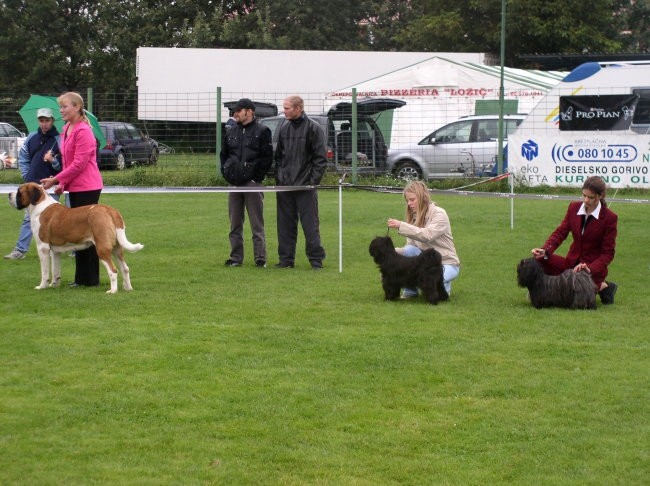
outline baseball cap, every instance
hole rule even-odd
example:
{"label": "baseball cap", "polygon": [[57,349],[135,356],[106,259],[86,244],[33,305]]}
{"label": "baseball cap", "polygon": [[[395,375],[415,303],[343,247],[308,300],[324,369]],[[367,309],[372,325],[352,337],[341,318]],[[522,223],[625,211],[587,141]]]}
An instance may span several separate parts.
{"label": "baseball cap", "polygon": [[255,111],[255,106],[253,102],[249,99],[247,98],[243,98],[239,100],[238,100],[231,111],[236,112],[242,109],[250,109],[254,111]]}
{"label": "baseball cap", "polygon": [[54,115],[52,109],[48,108],[41,108],[37,110],[36,117],[39,118],[43,117],[50,118],[54,118]]}

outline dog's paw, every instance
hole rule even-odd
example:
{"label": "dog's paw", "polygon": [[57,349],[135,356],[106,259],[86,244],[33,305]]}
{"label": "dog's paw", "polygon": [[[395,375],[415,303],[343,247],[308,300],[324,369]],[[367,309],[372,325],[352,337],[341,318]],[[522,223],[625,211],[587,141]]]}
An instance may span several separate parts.
{"label": "dog's paw", "polygon": [[41,284],[35,287],[34,289],[37,290],[47,289],[48,288],[48,284],[46,282],[45,284],[41,283]]}
{"label": "dog's paw", "polygon": [[58,279],[54,280],[49,286],[53,288],[56,288],[60,286],[61,280],[59,277]]}

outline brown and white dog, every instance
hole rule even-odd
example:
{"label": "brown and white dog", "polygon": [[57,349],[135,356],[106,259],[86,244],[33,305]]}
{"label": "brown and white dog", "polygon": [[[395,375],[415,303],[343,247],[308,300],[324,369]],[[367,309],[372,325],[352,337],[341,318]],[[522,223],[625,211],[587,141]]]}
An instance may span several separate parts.
{"label": "brown and white dog", "polygon": [[[16,192],[9,194],[9,203],[17,209],[27,209],[30,216],[32,232],[35,240],[41,266],[41,283],[34,289],[42,289],[59,286],[61,278],[60,254],[74,250],[83,250],[94,244],[99,258],[107,270],[110,281],[110,289],[107,293],[117,293],[117,270],[112,260],[111,254],[116,257],[122,276],[124,290],[132,290],[128,267],[124,259],[123,250],[134,252],[141,250],[144,245],[130,243],[126,238],[124,221],[118,210],[105,205],[97,204],[73,208],[69,208],[59,203],[45,192],[42,186],[35,183],[25,183],[20,186]],[[50,281],[50,255],[52,276]]]}

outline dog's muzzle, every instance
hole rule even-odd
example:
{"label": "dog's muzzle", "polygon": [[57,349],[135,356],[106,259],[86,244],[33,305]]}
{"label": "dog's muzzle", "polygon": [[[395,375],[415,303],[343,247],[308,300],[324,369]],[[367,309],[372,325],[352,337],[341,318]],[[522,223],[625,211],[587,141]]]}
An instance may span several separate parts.
{"label": "dog's muzzle", "polygon": [[17,202],[16,193],[14,192],[12,192],[8,194],[9,203],[12,207],[17,208],[17,205],[16,200]]}

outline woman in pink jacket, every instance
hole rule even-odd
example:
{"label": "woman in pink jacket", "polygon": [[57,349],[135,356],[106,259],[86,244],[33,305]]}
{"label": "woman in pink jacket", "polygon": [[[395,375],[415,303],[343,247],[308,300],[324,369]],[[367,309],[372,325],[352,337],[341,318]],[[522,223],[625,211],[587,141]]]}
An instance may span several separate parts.
{"label": "woman in pink jacket", "polygon": [[[83,97],[75,92],[67,92],[58,97],[58,101],[62,118],[66,123],[61,132],[59,145],[63,163],[63,170],[56,175],[42,180],[43,188],[48,189],[58,183],[55,193],[69,192],[70,204],[71,208],[98,203],[103,185],[103,181],[97,163],[97,143],[88,119],[85,114]],[[75,280],[70,286],[99,286],[99,261],[95,247],[91,245],[89,249],[75,252],[76,262]]]}

